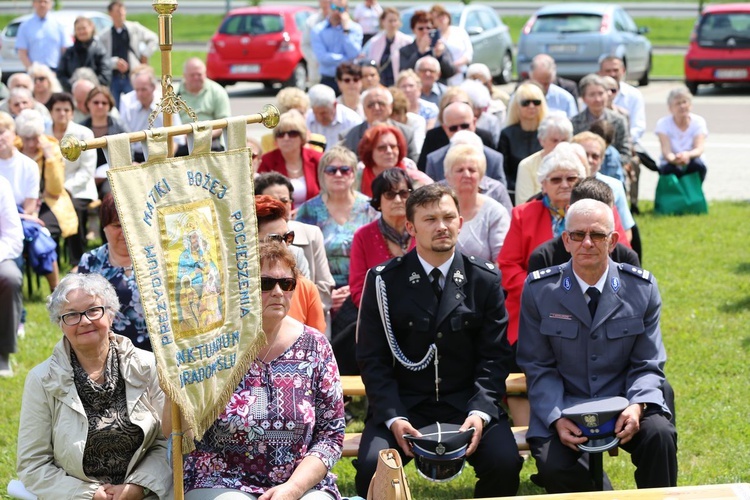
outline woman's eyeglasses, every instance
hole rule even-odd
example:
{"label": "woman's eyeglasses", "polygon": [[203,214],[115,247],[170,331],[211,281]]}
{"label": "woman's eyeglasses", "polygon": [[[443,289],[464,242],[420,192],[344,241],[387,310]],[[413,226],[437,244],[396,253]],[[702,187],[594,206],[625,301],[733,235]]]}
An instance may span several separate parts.
{"label": "woman's eyeglasses", "polygon": [[74,326],[79,324],[83,316],[85,315],[89,321],[93,322],[102,318],[106,309],[106,306],[95,306],[81,312],[72,312],[66,313],[60,316],[61,321],[66,325],[70,326]]}
{"label": "woman's eyeglasses", "polygon": [[348,166],[329,166],[324,169],[324,173],[328,175],[334,176],[338,173],[344,176],[349,174],[352,170],[352,168]]}
{"label": "woman's eyeglasses", "polygon": [[564,177],[556,177],[548,178],[547,180],[550,184],[555,185],[559,185],[564,181],[571,185],[575,184],[578,180],[580,176],[568,176]]}
{"label": "woman's eyeglasses", "polygon": [[38,83],[41,82],[47,81],[49,79],[45,76],[38,76],[34,77],[34,82]]}
{"label": "woman's eyeglasses", "polygon": [[613,233],[590,232],[578,231],[571,231],[567,233],[572,241],[581,242],[588,236],[592,242],[597,243],[603,242],[607,238]]}
{"label": "woman's eyeglasses", "polygon": [[284,277],[286,278],[275,278],[271,277],[261,276],[260,283],[261,281],[261,292],[269,292],[274,290],[277,285],[279,286],[281,290],[285,292],[289,292],[295,290],[297,282],[296,278]]}
{"label": "woman's eyeglasses", "polygon": [[345,77],[340,80],[340,81],[344,83],[348,84],[353,82],[356,83],[360,81],[360,78],[358,77]]}
{"label": "woman's eyeglasses", "polygon": [[385,199],[390,200],[394,200],[398,195],[402,200],[406,200],[410,195],[412,190],[401,190],[399,191],[385,191],[382,195]]}
{"label": "woman's eyeglasses", "polygon": [[334,11],[342,13],[346,11],[346,7],[333,4],[331,4],[330,9]]}
{"label": "woman's eyeglasses", "polygon": [[537,107],[541,105],[543,101],[536,99],[524,99],[520,101],[521,108],[522,107],[527,107],[531,105],[532,104]]}
{"label": "woman's eyeglasses", "polygon": [[110,103],[107,101],[91,101],[90,100],[89,105],[100,106],[109,106]]}
{"label": "woman's eyeglasses", "polygon": [[276,133],[276,137],[279,138],[287,137],[290,138],[297,138],[301,137],[301,132],[296,130],[289,130],[287,131],[281,131]]}
{"label": "woman's eyeglasses", "polygon": [[387,152],[390,148],[390,150],[399,151],[399,146],[396,144],[383,144],[376,146],[376,150],[382,153]]}
{"label": "woman's eyeglasses", "polygon": [[294,231],[289,231],[283,234],[272,233],[265,236],[265,241],[275,241],[280,243],[284,243],[287,245],[291,245],[294,240],[295,235]]}
{"label": "woman's eyeglasses", "polygon": [[448,130],[452,133],[454,133],[460,130],[467,130],[471,127],[471,123],[460,123],[462,124],[453,125],[448,127]]}

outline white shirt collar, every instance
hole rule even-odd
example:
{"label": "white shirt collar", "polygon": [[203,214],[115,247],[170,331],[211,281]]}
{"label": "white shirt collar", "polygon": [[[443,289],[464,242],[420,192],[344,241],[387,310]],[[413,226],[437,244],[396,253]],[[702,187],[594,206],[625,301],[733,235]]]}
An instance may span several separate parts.
{"label": "white shirt collar", "polygon": [[[573,270],[573,273],[588,303],[589,299],[585,292],[593,285],[590,285],[586,282],[578,275]],[[607,269],[593,286],[598,289],[600,293],[602,293],[605,285],[608,274],[609,268]]]}
{"label": "white shirt collar", "polygon": [[[440,285],[443,287],[445,286],[445,281],[449,270],[455,257],[455,249],[450,258],[444,263],[438,267],[442,274]],[[432,271],[435,267],[422,258],[417,251],[417,256],[427,276],[429,276]]]}

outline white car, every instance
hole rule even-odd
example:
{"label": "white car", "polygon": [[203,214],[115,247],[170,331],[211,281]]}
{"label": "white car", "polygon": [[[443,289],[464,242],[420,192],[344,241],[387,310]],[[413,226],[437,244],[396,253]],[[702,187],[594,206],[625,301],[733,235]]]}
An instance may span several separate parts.
{"label": "white car", "polygon": [[[26,71],[23,65],[19,60],[15,45],[16,38],[18,30],[22,22],[32,17],[32,13],[13,19],[0,33],[0,70],[2,70],[2,77],[5,81],[11,74]],[[97,34],[107,30],[112,26],[112,19],[106,14],[95,11],[71,10],[62,10],[58,11],[50,11],[48,15],[52,18],[63,24],[68,35],[73,39],[74,35],[74,25],[75,19],[81,16],[90,18],[95,26]]]}

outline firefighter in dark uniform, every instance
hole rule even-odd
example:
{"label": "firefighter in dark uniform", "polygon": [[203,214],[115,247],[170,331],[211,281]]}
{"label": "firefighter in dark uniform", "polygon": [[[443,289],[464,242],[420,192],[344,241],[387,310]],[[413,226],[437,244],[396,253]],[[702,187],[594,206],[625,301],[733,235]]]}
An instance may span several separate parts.
{"label": "firefighter in dark uniform", "polygon": [[419,435],[417,429],[436,422],[459,424],[463,430],[474,427],[476,431],[467,450],[467,459],[474,468],[477,478],[475,497],[516,495],[522,463],[506,414],[500,406],[512,356],[506,337],[507,318],[499,272],[495,264],[479,258],[463,255],[454,249],[462,223],[456,198],[451,189],[436,183],[417,189],[407,200],[407,229],[416,242],[416,248],[405,255],[369,270],[362,298],[358,325],[357,358],[368,399],[368,411],[356,465],[356,484],[358,495],[365,497],[377,464],[378,451],[385,448],[397,448],[405,461],[413,456],[404,434]]}

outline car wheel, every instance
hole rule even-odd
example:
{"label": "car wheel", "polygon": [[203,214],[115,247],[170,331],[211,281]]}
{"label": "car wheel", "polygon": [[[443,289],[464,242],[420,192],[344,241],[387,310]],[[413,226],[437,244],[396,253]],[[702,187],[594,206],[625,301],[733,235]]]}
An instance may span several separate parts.
{"label": "car wheel", "polygon": [[699,84],[695,81],[687,81],[685,82],[686,86],[692,95],[696,95],[698,94],[698,90]]}
{"label": "car wheel", "polygon": [[645,70],[643,75],[638,81],[639,86],[647,86],[649,83],[649,74],[652,69],[652,56],[653,55],[649,54],[649,59],[648,64]]}
{"label": "car wheel", "polygon": [[513,61],[511,52],[506,52],[502,58],[501,67],[501,71],[499,75],[494,78],[495,83],[500,84],[504,84],[512,82],[513,68]]}
{"label": "car wheel", "polygon": [[301,90],[305,91],[307,84],[307,78],[308,78],[306,66],[304,62],[299,62],[295,67],[289,80],[284,83],[284,87],[295,87]]}

